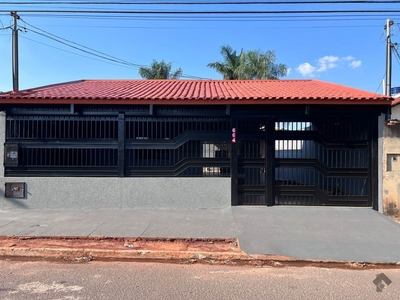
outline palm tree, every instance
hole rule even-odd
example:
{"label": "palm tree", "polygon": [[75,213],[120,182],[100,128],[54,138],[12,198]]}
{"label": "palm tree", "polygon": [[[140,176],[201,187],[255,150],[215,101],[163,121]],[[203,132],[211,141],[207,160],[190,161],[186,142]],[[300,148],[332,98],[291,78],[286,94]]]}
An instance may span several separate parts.
{"label": "palm tree", "polygon": [[172,63],[165,63],[163,59],[160,63],[155,60],[154,59],[150,67],[141,67],[138,72],[141,77],[147,79],[177,79],[181,77],[183,73],[183,69],[179,68],[171,73]]}
{"label": "palm tree", "polygon": [[245,52],[242,49],[239,55],[229,46],[224,46],[220,48],[224,61],[222,62],[217,62],[209,63],[208,67],[214,68],[218,73],[222,74],[224,79],[232,80],[249,79],[277,79],[286,75],[287,73],[287,67],[283,64],[275,64],[276,55],[274,51],[262,52],[258,50],[252,50]]}
{"label": "palm tree", "polygon": [[276,56],[275,52],[273,51],[262,52],[258,50],[251,50],[245,53],[245,58],[244,62],[242,66],[243,70],[242,73],[249,79],[277,79],[286,75],[287,73],[287,69],[286,65],[282,64],[275,64]]}
{"label": "palm tree", "polygon": [[216,61],[208,64],[207,66],[214,69],[219,73],[222,74],[224,79],[230,80],[234,80],[241,79],[240,68],[243,58],[243,50],[238,56],[235,51],[230,46],[226,45],[221,47],[221,51],[220,52],[223,58],[223,62]]}

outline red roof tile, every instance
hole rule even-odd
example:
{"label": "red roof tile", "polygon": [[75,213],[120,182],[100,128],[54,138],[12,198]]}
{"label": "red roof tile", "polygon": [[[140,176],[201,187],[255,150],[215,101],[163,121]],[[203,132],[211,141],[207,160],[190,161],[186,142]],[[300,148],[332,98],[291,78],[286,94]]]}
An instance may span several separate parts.
{"label": "red roof tile", "polygon": [[391,98],[386,96],[336,84],[315,80],[239,80],[235,81],[225,80],[83,80],[79,81],[68,82],[25,90],[0,94],[0,103],[48,103],[55,104],[59,103],[92,104],[356,104],[390,104]]}
{"label": "red roof tile", "polygon": [[400,104],[400,97],[397,98],[396,97],[392,103],[392,106],[396,106],[396,105]]}

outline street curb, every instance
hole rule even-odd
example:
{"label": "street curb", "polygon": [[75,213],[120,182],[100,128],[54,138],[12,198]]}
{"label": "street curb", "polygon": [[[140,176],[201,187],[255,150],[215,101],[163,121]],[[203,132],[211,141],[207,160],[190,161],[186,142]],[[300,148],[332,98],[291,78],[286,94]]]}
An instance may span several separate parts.
{"label": "street curb", "polygon": [[[237,265],[281,267],[316,267],[350,269],[400,269],[400,262],[365,262],[329,260],[301,259],[276,255],[251,255],[242,251],[236,238],[219,239],[157,238],[129,238],[107,237],[66,237],[0,236],[0,260],[35,261],[49,261],[71,263],[83,263],[92,261],[113,262],[121,261],[128,262],[158,262],[184,264],[193,264],[197,263],[215,265]],[[175,250],[171,251],[165,250],[165,246],[175,248],[183,244],[190,246],[182,250]],[[191,250],[191,244],[198,245],[197,250]],[[145,249],[147,244],[151,249]],[[102,247],[95,247],[96,243]]]}

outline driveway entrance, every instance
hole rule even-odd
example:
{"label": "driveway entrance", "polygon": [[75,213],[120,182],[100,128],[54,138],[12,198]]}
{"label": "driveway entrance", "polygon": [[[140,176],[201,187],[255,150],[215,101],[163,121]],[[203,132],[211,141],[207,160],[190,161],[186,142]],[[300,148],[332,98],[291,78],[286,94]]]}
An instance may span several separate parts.
{"label": "driveway entrance", "polygon": [[232,144],[232,160],[237,162],[237,175],[232,171],[232,184],[237,186],[237,205],[295,205],[320,206],[324,205],[369,207],[373,207],[374,191],[373,185],[375,173],[373,169],[376,165],[376,158],[373,154],[376,146],[376,128],[373,121],[364,120],[352,120],[336,118],[281,119],[271,118],[260,119],[238,119],[236,125],[237,143]]}

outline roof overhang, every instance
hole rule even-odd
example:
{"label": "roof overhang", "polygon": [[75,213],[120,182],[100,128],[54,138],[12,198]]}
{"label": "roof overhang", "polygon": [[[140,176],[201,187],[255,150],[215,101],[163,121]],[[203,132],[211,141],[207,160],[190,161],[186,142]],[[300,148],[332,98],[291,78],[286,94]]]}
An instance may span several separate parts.
{"label": "roof overhang", "polygon": [[233,105],[378,105],[391,105],[393,99],[390,97],[337,84],[315,80],[81,80],[77,81],[61,83],[14,92],[0,93],[0,104],[55,104],[128,105]]}
{"label": "roof overhang", "polygon": [[4,98],[0,98],[0,104],[74,104],[97,105],[171,105],[255,105],[391,105],[391,101],[387,99],[373,99],[375,100],[359,99],[308,99],[277,98],[269,99],[222,99],[218,100],[206,99],[187,100],[155,99],[140,99],[88,98],[20,98],[16,97],[12,98]]}

